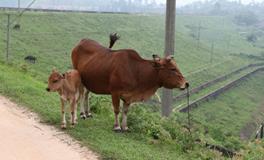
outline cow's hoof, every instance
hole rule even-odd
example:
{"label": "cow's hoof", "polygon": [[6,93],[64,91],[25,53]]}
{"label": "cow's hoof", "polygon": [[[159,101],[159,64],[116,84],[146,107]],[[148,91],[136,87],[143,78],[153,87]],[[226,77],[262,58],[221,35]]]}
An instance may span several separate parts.
{"label": "cow's hoof", "polygon": [[116,132],[121,132],[122,131],[120,126],[114,126],[113,131]]}
{"label": "cow's hoof", "polygon": [[130,132],[129,128],[127,127],[122,127],[122,132]]}
{"label": "cow's hoof", "polygon": [[71,126],[71,128],[74,128],[75,127],[75,123],[72,123]]}
{"label": "cow's hoof", "polygon": [[66,129],[66,124],[61,124],[61,129]]}
{"label": "cow's hoof", "polygon": [[86,117],[89,118],[93,118],[92,114],[87,112],[86,113]]}
{"label": "cow's hoof", "polygon": [[80,114],[81,119],[85,120],[86,118],[86,116],[83,112],[81,113]]}

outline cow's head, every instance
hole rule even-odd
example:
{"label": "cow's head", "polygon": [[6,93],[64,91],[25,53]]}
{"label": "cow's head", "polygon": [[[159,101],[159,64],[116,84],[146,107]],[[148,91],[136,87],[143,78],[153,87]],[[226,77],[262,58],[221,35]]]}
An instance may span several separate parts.
{"label": "cow's head", "polygon": [[169,89],[178,88],[182,90],[189,87],[189,84],[185,79],[177,66],[175,61],[172,56],[168,56],[164,58],[161,58],[157,55],[153,55],[154,62],[154,66],[158,71],[158,77],[162,86]]}
{"label": "cow's head", "polygon": [[64,78],[64,76],[59,73],[56,69],[53,69],[51,74],[50,75],[48,79],[48,87],[46,89],[49,93],[50,91],[54,92],[59,90],[63,84],[63,81],[62,81]]}

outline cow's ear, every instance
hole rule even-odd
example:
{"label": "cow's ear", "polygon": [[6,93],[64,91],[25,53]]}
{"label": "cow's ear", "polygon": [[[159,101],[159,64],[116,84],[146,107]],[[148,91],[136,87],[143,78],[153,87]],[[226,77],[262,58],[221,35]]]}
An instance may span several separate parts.
{"label": "cow's ear", "polygon": [[52,73],[57,72],[57,69],[54,67],[53,66]]}

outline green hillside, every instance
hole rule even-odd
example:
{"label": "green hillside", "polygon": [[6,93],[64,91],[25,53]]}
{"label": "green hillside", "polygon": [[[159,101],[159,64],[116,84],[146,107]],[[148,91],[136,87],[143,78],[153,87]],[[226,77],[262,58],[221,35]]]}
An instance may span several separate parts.
{"label": "green hillside", "polygon": [[[21,30],[11,30],[11,39],[10,50],[11,62],[22,65],[24,63],[23,58],[27,55],[35,55],[40,61],[35,65],[27,67],[42,74],[41,78],[44,79],[46,73],[54,66],[64,70],[71,66],[70,57],[71,50],[80,39],[85,38],[89,38],[94,39],[106,46],[108,45],[108,37],[109,33],[116,32],[120,34],[122,38],[116,45],[114,49],[123,48],[132,48],[138,51],[143,57],[150,58],[152,54],[156,54],[163,55],[164,47],[164,17],[159,15],[133,15],[111,14],[95,14],[73,13],[45,13],[37,12],[33,13],[27,13],[20,19]],[[253,54],[257,54],[261,51],[247,42],[236,30],[230,19],[221,17],[204,17],[178,16],[176,21],[177,25],[176,30],[176,48],[175,57],[183,73],[188,75],[188,78],[194,83],[204,76],[199,77],[202,73],[195,75],[191,73],[202,68],[210,68],[210,76],[214,77],[214,72],[220,69],[220,74],[231,68],[240,67],[249,61],[238,57],[230,56],[230,53],[240,54],[240,52]],[[198,33],[185,26],[197,26],[199,21],[204,29],[201,29],[201,40],[200,49],[196,48],[198,42],[189,35]],[[5,38],[6,27],[6,16],[3,12],[0,17],[1,21],[1,37],[3,42]],[[213,62],[214,67],[210,67],[210,63],[211,45],[208,41],[215,41],[215,48]],[[226,48],[227,40],[231,36],[229,52]],[[1,43],[1,49],[4,54],[5,48],[5,44]],[[226,27],[219,26],[224,18]],[[12,15],[11,20],[16,20],[15,15]],[[235,63],[231,59],[236,59]]]}
{"label": "green hillside", "polygon": [[[65,130],[71,135],[100,154],[106,159],[156,159],[226,159],[220,153],[208,149],[204,146],[206,142],[217,144],[235,150],[244,157],[250,159],[255,158],[260,160],[263,155],[263,144],[248,143],[239,140],[239,133],[246,124],[252,121],[252,112],[257,112],[261,104],[261,97],[263,100],[263,76],[259,75],[248,80],[239,87],[208,103],[202,104],[200,108],[193,112],[193,134],[191,138],[184,127],[187,115],[176,113],[169,118],[160,118],[159,107],[140,103],[130,109],[128,122],[131,129],[130,133],[119,134],[112,132],[113,115],[109,96],[92,95],[92,109],[94,113],[94,118],[86,121],[80,121],[76,128]],[[59,111],[59,100],[57,95],[45,93],[45,89],[48,75],[54,66],[63,72],[71,67],[70,51],[81,38],[91,38],[108,47],[108,33],[116,32],[120,34],[121,38],[114,47],[114,49],[127,48],[132,48],[138,51],[141,56],[150,59],[152,54],[163,55],[164,47],[164,16],[160,15],[79,13],[28,12],[24,14],[20,20],[21,30],[11,28],[10,49],[10,57],[8,65],[5,60],[6,12],[0,11],[0,93],[10,97],[15,101],[27,106],[39,114],[45,122],[59,127],[60,120]],[[245,27],[241,27],[234,24],[231,17],[209,16],[191,16],[179,15],[176,19],[176,45],[175,58],[182,72],[188,79],[192,88],[214,79],[246,65],[259,62],[250,56],[261,56],[262,52],[261,48],[247,41],[245,35],[240,33],[250,29]],[[198,98],[210,92],[250,71],[247,70],[196,95],[194,99]],[[26,63],[23,58],[29,54],[38,57],[35,64]],[[214,43],[213,60],[211,64],[211,47],[213,41]],[[15,13],[11,12],[11,21],[16,20]],[[200,42],[197,41],[199,24],[200,24]],[[209,129],[209,134],[204,134],[205,127]],[[200,139],[202,143],[195,143],[195,139]],[[174,95],[183,93],[175,90]],[[178,106],[180,102],[175,102],[174,107]]]}

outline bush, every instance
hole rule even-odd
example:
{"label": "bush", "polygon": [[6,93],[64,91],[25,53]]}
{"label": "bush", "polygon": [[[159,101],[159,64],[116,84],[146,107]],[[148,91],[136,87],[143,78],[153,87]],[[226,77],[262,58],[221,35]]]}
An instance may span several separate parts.
{"label": "bush", "polygon": [[257,17],[254,13],[249,11],[244,11],[246,12],[241,12],[241,13],[235,16],[235,22],[240,25],[247,25],[247,26],[256,24],[258,22],[258,18]]}
{"label": "bush", "polygon": [[212,137],[214,139],[217,141],[223,142],[224,140],[225,142],[225,137],[223,132],[218,128],[210,128],[209,131],[209,133]]}
{"label": "bush", "polygon": [[250,42],[255,43],[257,40],[257,36],[256,35],[252,33],[253,34],[247,35],[247,41]]}
{"label": "bush", "polygon": [[25,72],[29,71],[28,70],[28,65],[26,64],[21,64],[20,67],[20,71]]}
{"label": "bush", "polygon": [[264,141],[260,141],[258,140],[254,142],[248,144],[246,149],[245,150],[243,154],[245,160],[246,159],[262,160],[263,160],[264,154]]}
{"label": "bush", "polygon": [[224,144],[224,148],[225,147],[231,150],[239,151],[240,150],[242,146],[240,140],[238,138],[234,137],[229,137],[231,138],[228,138]]}
{"label": "bush", "polygon": [[132,132],[136,132],[140,134],[146,135],[152,138],[153,139],[163,143],[172,143],[178,146],[182,151],[186,151],[192,149],[194,145],[194,141],[192,137],[190,136],[188,131],[181,126],[176,120],[171,117],[172,118],[164,118],[160,116],[160,113],[156,113],[150,112],[145,108],[141,105],[142,106],[138,106],[131,108],[131,109],[128,116],[128,124]]}
{"label": "bush", "polygon": [[105,97],[104,96],[100,96],[92,94],[91,94],[89,98],[90,98],[90,104],[89,102],[91,112],[98,114],[108,114],[108,116],[111,112],[112,114],[112,110],[110,106],[113,106],[110,104],[108,104],[112,102],[110,101]]}
{"label": "bush", "polygon": [[146,134],[150,136],[155,139],[159,139],[161,135],[160,132],[161,128],[161,124],[160,117],[157,113],[152,113],[148,112],[141,106],[135,106],[131,108],[131,109],[128,113],[128,125],[133,132],[137,132],[142,134]]}
{"label": "bush", "polygon": [[260,54],[261,59],[264,60],[264,52],[263,50]]}

